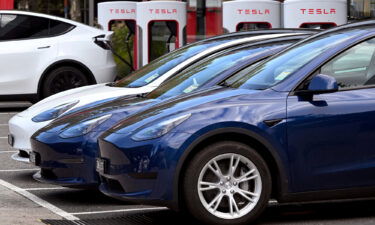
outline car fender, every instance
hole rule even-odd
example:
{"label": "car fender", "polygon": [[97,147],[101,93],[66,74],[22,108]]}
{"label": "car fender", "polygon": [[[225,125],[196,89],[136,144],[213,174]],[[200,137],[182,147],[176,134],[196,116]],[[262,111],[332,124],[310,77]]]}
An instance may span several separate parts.
{"label": "car fender", "polygon": [[265,137],[257,132],[258,128],[254,126],[249,130],[248,124],[245,128],[241,123],[234,125],[224,127],[220,124],[220,128],[214,128],[214,126],[206,127],[202,129],[195,134],[190,137],[182,146],[184,150],[183,154],[179,158],[176,168],[175,176],[173,182],[173,202],[172,204],[174,208],[178,209],[181,196],[179,193],[181,174],[184,168],[186,160],[190,157],[194,150],[202,143],[209,138],[222,134],[231,133],[235,134],[244,135],[256,140],[263,145],[268,152],[273,158],[277,167],[279,179],[279,184],[276,185],[280,188],[275,193],[282,195],[287,192],[289,180],[286,169],[283,165],[281,157],[277,148],[275,144],[271,144]]}

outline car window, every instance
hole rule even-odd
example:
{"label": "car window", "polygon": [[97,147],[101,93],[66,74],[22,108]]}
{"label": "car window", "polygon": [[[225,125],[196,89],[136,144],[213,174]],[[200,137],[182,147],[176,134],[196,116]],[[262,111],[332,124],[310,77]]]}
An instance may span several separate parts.
{"label": "car window", "polygon": [[211,47],[224,43],[231,41],[229,40],[221,40],[219,41],[212,41],[204,43],[194,44],[183,47],[165,55],[155,60],[124,78],[118,81],[113,85],[116,87],[120,87],[135,88],[144,86],[149,84],[166,73],[167,72],[186,60],[204,51]]}
{"label": "car window", "polygon": [[235,50],[233,49],[215,54],[200,62],[193,64],[153,91],[146,96],[148,98],[158,98],[162,99],[171,97],[186,93],[193,92],[212,79],[231,68],[237,65],[243,64],[247,62],[252,58],[265,53],[271,49],[278,47],[280,46],[278,44],[258,47],[247,47]]}
{"label": "car window", "polygon": [[338,83],[340,89],[353,88],[362,87],[368,85],[375,85],[375,64],[374,60],[375,56],[375,38],[370,40],[363,42],[347,50],[336,57],[322,67],[320,71],[321,74],[329,75],[335,77]]}
{"label": "car window", "polygon": [[355,30],[344,31],[320,35],[300,43],[291,48],[259,65],[244,76],[241,72],[235,77],[240,78],[230,86],[236,88],[261,89],[267,89],[283,81],[311,61],[318,57],[326,51],[333,48],[339,44],[348,40],[360,34],[366,33],[366,30],[353,29]]}
{"label": "car window", "polygon": [[0,40],[12,40],[32,38],[36,38],[43,37],[48,35],[49,20],[47,19],[38,17],[21,15],[6,14],[2,14],[1,18],[0,35]]}
{"label": "car window", "polygon": [[55,20],[50,20],[49,29],[49,35],[51,36],[55,36],[63,34],[71,30],[74,26],[75,25],[73,25],[59,21]]}

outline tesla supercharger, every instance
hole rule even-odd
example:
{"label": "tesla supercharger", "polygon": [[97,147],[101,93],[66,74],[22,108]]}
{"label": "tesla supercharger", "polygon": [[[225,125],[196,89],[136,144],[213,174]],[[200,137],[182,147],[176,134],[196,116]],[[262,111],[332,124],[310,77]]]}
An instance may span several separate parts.
{"label": "tesla supercharger", "polygon": [[2,1],[0,0],[0,10],[10,10],[14,9],[14,0],[2,0]]}
{"label": "tesla supercharger", "polygon": [[223,26],[226,32],[234,32],[238,31],[259,29],[276,28],[280,28],[281,24],[280,20],[281,16],[281,3],[277,1],[271,0],[238,0],[234,1],[228,1],[223,3]]}
{"label": "tesla supercharger", "polygon": [[147,2],[141,2],[137,3],[137,30],[138,52],[141,53],[138,57],[138,65],[142,66],[147,64],[151,61],[177,48],[181,47],[185,44],[186,22],[187,17],[186,4],[185,2],[171,1],[149,1]]}
{"label": "tesla supercharger", "polygon": [[113,30],[113,26],[117,23],[123,23],[127,27],[126,36],[124,39],[129,57],[129,62],[127,62],[128,66],[133,70],[138,69],[137,60],[137,52],[136,27],[136,18],[137,2],[121,1],[117,1],[115,2],[106,2],[98,4],[98,22],[104,30],[111,31]]}
{"label": "tesla supercharger", "polygon": [[205,35],[207,37],[205,38],[219,35],[223,33],[222,16],[222,0],[206,0],[206,19],[205,23],[206,25],[205,29],[206,31]]}
{"label": "tesla supercharger", "polygon": [[318,28],[325,29],[348,23],[347,22],[347,0],[308,0],[310,1],[302,0],[286,0],[284,3],[283,17],[284,23],[284,28]]}

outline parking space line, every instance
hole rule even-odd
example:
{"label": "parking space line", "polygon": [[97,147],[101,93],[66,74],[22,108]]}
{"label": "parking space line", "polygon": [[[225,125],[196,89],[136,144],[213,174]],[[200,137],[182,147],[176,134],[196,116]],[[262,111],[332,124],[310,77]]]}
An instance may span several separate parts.
{"label": "parking space line", "polygon": [[69,213],[72,215],[82,215],[99,214],[113,213],[120,212],[129,212],[146,211],[153,211],[164,210],[168,210],[168,208],[164,207],[152,207],[150,208],[141,208],[125,209],[115,210],[101,211],[83,212]]}
{"label": "parking space line", "polygon": [[27,191],[14,185],[7,182],[1,179],[0,180],[0,185],[1,185],[23,196],[33,202],[45,208],[58,215],[67,220],[72,221],[79,220],[79,218],[57,207],[46,201]]}
{"label": "parking space line", "polygon": [[37,168],[33,168],[35,169],[16,169],[4,170],[0,170],[0,172],[17,172],[32,171],[36,171],[40,170]]}
{"label": "parking space line", "polygon": [[0,153],[17,153],[19,151],[1,151],[0,149]]}
{"label": "parking space line", "polygon": [[51,190],[58,190],[67,189],[69,188],[59,187],[49,187],[45,188],[25,188],[22,190],[29,191],[36,191]]}
{"label": "parking space line", "polygon": [[0,137],[0,139],[7,139],[9,137]]}

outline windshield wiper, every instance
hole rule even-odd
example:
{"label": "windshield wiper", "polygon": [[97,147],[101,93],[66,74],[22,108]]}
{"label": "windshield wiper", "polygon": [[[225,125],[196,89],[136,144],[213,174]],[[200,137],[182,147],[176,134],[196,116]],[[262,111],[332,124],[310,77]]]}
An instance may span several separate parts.
{"label": "windshield wiper", "polygon": [[144,93],[136,95],[136,97],[146,99],[147,97],[146,98],[147,94],[148,93]]}
{"label": "windshield wiper", "polygon": [[230,84],[225,81],[224,81],[220,84],[219,85],[219,86],[226,87],[226,88],[230,88],[231,86],[231,84]]}
{"label": "windshield wiper", "polygon": [[113,87],[115,86],[116,82],[109,82],[111,83],[107,83],[106,86]]}

